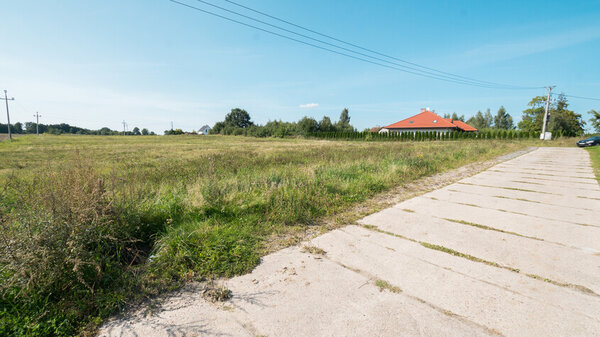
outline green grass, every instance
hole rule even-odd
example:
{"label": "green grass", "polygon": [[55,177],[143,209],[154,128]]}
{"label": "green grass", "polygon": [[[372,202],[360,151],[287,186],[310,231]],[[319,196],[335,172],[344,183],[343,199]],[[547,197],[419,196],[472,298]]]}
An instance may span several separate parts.
{"label": "green grass", "polygon": [[596,147],[591,147],[587,148],[591,158],[593,167],[596,175],[597,180],[600,182],[600,146],[594,146]]}
{"label": "green grass", "polygon": [[389,189],[423,177],[539,144],[535,141],[463,140],[448,142],[360,142],[208,136],[133,137],[67,136],[21,136],[10,143],[0,142],[0,292],[0,335],[68,336],[92,331],[103,320],[133,302],[179,287],[185,282],[204,278],[229,277],[249,272],[259,263],[260,257],[277,247],[297,242],[288,239]]}

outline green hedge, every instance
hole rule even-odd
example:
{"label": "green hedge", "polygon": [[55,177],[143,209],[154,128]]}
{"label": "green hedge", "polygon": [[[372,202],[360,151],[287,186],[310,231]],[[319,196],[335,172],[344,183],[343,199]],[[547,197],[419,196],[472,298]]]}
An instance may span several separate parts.
{"label": "green hedge", "polygon": [[[319,132],[308,134],[309,137],[320,139],[345,140],[378,141],[430,141],[434,140],[445,141],[461,139],[532,139],[538,137],[538,133],[525,131],[511,130],[492,130],[483,130],[479,132],[456,132],[446,133],[431,131],[418,132],[390,133],[380,133],[364,131],[365,132]],[[558,134],[554,137],[562,137],[562,134]]]}

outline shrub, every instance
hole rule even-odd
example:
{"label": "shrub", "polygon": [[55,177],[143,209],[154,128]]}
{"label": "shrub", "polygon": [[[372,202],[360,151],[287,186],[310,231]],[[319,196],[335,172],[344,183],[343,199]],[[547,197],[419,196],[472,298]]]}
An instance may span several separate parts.
{"label": "shrub", "polygon": [[[116,203],[113,189],[114,183],[108,179],[100,177],[90,165],[79,160],[63,170],[50,171],[32,179],[11,179],[12,183],[6,186],[0,199],[3,206],[0,233],[0,265],[2,269],[0,276],[0,335],[75,335],[83,318],[105,316],[124,304],[126,299],[124,293],[130,285],[130,268],[143,260],[145,242],[133,238],[150,237],[140,232],[145,229],[152,231],[157,230],[132,221],[132,216]],[[119,291],[106,291],[109,285]]]}

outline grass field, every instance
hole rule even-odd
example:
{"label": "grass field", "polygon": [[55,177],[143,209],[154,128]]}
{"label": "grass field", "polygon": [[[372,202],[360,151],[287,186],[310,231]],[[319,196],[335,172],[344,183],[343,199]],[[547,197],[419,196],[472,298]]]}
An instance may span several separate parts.
{"label": "grass field", "polygon": [[[228,277],[250,271],[259,263],[260,257],[287,237],[304,231],[387,190],[423,177],[539,144],[535,141],[463,140],[448,142],[377,142],[327,141],[296,139],[266,139],[218,136],[120,137],[42,135],[21,137],[12,142],[0,142],[0,285],[0,335],[70,335],[90,331],[105,318],[137,300],[179,287],[183,282],[209,277]],[[574,141],[566,139],[544,145],[569,145]]]}

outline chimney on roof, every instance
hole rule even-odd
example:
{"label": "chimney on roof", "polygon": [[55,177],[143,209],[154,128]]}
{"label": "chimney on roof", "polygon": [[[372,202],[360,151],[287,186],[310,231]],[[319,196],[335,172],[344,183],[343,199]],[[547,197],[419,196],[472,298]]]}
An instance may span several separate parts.
{"label": "chimney on roof", "polygon": [[427,109],[425,108],[421,108],[421,113],[425,112]]}

